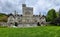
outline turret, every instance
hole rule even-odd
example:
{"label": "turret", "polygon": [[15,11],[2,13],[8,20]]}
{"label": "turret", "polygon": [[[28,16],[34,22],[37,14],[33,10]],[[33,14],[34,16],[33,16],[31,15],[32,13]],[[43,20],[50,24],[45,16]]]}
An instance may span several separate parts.
{"label": "turret", "polygon": [[39,12],[39,16],[41,17],[41,12]]}
{"label": "turret", "polygon": [[18,13],[15,11],[14,12],[14,16],[17,16]]}
{"label": "turret", "polygon": [[26,4],[22,4],[22,7],[26,7]]}

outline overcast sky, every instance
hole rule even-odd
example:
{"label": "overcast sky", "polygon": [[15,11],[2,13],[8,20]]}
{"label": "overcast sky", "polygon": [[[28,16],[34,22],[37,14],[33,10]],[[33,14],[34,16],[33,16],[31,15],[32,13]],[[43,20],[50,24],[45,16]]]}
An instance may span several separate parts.
{"label": "overcast sky", "polygon": [[[60,0],[0,0],[0,12],[5,13],[12,13],[16,10],[20,15],[22,12],[22,8],[21,4],[24,3],[26,3],[27,5],[27,6],[35,8],[34,9],[34,14],[39,14],[40,11],[42,14],[46,14],[48,10],[53,8],[54,9],[57,11],[59,10],[60,6]],[[24,1],[25,1],[26,2],[24,2]]]}

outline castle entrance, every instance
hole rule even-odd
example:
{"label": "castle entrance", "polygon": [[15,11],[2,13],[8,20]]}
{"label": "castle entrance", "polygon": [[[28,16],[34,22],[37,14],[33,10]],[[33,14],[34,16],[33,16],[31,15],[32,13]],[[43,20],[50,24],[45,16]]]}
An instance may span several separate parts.
{"label": "castle entrance", "polygon": [[15,22],[15,26],[18,26],[18,24],[19,23]]}
{"label": "castle entrance", "polygon": [[40,24],[41,23],[37,22],[37,26],[40,26]]}

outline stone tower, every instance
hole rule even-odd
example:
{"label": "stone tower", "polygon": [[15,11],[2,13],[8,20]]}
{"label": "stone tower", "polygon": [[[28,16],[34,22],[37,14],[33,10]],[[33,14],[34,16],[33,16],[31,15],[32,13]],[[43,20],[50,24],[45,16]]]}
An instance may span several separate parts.
{"label": "stone tower", "polygon": [[26,4],[22,4],[22,11],[23,9],[22,13],[23,11],[23,16],[33,16],[33,8],[31,7],[27,7]]}
{"label": "stone tower", "polygon": [[26,4],[22,4],[22,8],[23,18],[23,22],[26,23],[31,23],[33,18],[33,8],[31,7],[27,7]]}

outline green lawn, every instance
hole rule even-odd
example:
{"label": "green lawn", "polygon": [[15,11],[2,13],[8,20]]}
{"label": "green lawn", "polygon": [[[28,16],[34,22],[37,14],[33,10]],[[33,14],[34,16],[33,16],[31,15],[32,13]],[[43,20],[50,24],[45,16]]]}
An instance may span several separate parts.
{"label": "green lawn", "polygon": [[27,28],[0,28],[0,37],[60,37],[60,27],[58,26],[45,26],[41,27],[37,27]]}

